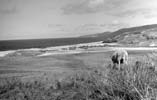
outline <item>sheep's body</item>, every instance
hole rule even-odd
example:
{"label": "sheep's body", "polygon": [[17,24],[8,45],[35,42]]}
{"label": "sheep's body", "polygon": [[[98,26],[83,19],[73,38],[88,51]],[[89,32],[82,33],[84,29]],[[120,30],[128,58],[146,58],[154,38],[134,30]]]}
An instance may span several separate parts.
{"label": "sheep's body", "polygon": [[127,64],[128,60],[128,55],[127,51],[123,49],[118,49],[120,50],[116,50],[113,54],[111,58],[114,65],[114,67],[117,63],[120,70],[120,64]]}

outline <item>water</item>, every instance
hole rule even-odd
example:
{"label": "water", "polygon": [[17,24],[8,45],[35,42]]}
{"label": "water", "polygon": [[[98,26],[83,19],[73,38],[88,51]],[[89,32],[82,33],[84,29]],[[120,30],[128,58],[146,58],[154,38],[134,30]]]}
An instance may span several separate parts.
{"label": "water", "polygon": [[78,37],[80,38],[64,38],[48,39],[38,39],[22,40],[10,40],[0,41],[0,51],[14,50],[21,49],[37,48],[43,48],[56,46],[71,45],[75,44],[84,43],[93,42],[100,41],[100,39],[94,38],[84,38]]}

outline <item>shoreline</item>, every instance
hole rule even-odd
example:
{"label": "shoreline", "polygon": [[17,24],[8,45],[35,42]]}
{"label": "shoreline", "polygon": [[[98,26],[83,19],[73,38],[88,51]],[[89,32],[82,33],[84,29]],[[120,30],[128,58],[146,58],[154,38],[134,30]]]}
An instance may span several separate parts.
{"label": "shoreline", "polygon": [[[0,57],[4,57],[8,55],[9,54],[15,53],[21,51],[27,52],[28,51],[41,52],[41,54],[37,55],[38,57],[47,56],[59,54],[70,54],[85,53],[89,53],[102,52],[113,51],[119,49],[124,49],[128,51],[134,51],[134,50],[138,51],[143,50],[148,51],[146,50],[151,51],[157,51],[157,47],[131,47],[121,46],[116,46],[120,44],[115,43],[102,43],[102,41],[100,41],[98,42],[86,43],[71,45],[58,46],[43,48],[36,48],[24,49],[12,50],[4,51],[0,51]],[[84,48],[80,48],[83,47],[87,47],[86,49]],[[109,46],[104,46],[107,45]]]}
{"label": "shoreline", "polygon": [[[8,55],[9,54],[15,53],[19,51],[44,51],[44,53],[42,53],[39,55],[37,55],[37,57],[48,56],[60,54],[71,54],[86,53],[90,53],[103,52],[112,51],[120,49],[124,49],[128,51],[136,51],[134,50],[139,51],[157,51],[157,47],[94,47],[87,49],[80,49],[76,48],[76,50],[60,50],[66,47],[67,48],[71,47],[69,46],[63,46],[61,47],[52,47],[41,49],[36,48],[32,49],[33,48],[29,49],[14,50],[4,51],[0,51],[0,57],[4,57]],[[100,49],[97,49],[98,48]]]}

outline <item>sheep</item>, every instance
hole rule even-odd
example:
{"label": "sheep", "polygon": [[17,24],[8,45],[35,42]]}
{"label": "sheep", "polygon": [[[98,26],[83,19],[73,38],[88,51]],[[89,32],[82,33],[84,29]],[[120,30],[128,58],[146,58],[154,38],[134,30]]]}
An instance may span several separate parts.
{"label": "sheep", "polygon": [[128,55],[127,51],[123,49],[118,49],[120,50],[116,50],[111,57],[112,63],[113,61],[114,67],[117,63],[118,65],[118,69],[120,70],[121,69],[120,66],[122,64],[127,64],[128,62]]}

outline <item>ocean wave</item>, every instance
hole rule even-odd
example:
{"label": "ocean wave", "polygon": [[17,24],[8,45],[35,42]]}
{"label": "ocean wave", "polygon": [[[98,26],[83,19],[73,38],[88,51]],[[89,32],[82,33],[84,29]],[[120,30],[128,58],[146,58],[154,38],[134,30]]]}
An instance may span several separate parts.
{"label": "ocean wave", "polygon": [[60,51],[56,52],[48,52],[38,55],[38,57],[50,56],[55,55],[68,54],[76,54],[84,52],[82,51],[72,50],[74,51],[68,51],[58,52]]}
{"label": "ocean wave", "polygon": [[1,51],[0,53],[0,57],[4,57],[9,54],[16,52],[16,50],[11,50],[7,51]]}
{"label": "ocean wave", "polygon": [[[13,50],[5,51],[1,51],[0,53],[0,57],[4,57],[9,54],[16,53],[20,53],[21,51],[23,52],[27,51],[25,52],[29,51],[27,52],[31,51],[36,52],[40,52],[43,54],[37,56],[45,56],[57,54],[65,54],[74,53],[78,53],[83,52],[79,50],[83,50],[79,47],[84,46],[90,46],[88,47],[93,46],[98,46],[105,45],[101,42],[103,41],[100,41],[98,42],[84,43],[71,45],[57,46],[42,48],[36,48],[22,49]],[[42,53],[43,52],[45,53]]]}

